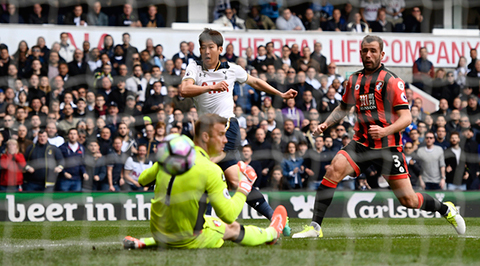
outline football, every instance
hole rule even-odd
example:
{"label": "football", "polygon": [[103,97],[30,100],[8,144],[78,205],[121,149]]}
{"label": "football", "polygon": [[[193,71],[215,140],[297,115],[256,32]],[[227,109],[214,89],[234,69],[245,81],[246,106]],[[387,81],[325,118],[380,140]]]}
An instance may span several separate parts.
{"label": "football", "polygon": [[170,134],[158,145],[157,150],[157,160],[163,168],[164,171],[171,175],[180,175],[186,172],[194,165],[196,154],[193,141],[185,135],[174,134]]}

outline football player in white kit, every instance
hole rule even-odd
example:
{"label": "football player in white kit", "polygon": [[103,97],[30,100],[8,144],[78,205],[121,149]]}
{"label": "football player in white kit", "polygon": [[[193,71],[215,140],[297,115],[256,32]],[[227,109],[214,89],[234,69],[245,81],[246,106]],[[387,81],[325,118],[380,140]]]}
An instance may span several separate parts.
{"label": "football player in white kit", "polygon": [[[284,99],[295,98],[298,92],[292,89],[285,92],[281,92],[271,86],[263,80],[250,76],[244,69],[237,65],[229,62],[221,63],[219,57],[223,50],[223,38],[220,32],[210,29],[206,29],[199,35],[200,51],[202,61],[191,62],[187,67],[180,91],[181,97],[193,97],[199,115],[207,113],[212,113],[217,114],[228,119],[226,136],[229,142],[225,145],[223,156],[211,159],[222,168],[230,188],[235,190],[238,185],[238,174],[239,170],[237,163],[241,158],[237,148],[240,147],[240,128],[234,114],[234,109],[233,90],[235,82],[246,83],[256,89],[272,95],[279,95]],[[269,219],[271,219],[273,210],[258,190],[253,188],[247,199],[248,204]]]}

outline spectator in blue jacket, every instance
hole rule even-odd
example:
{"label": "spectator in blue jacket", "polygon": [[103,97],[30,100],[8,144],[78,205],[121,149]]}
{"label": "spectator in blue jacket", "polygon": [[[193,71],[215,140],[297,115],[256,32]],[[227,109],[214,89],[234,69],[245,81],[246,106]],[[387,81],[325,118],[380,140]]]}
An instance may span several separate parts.
{"label": "spectator in blue jacket", "polygon": [[44,130],[40,130],[38,134],[38,139],[36,144],[33,144],[26,148],[25,156],[27,163],[25,168],[26,172],[24,176],[23,191],[53,191],[57,178],[58,174],[63,171],[64,160],[61,152],[57,147],[48,143],[48,135]]}
{"label": "spectator in blue jacket", "polygon": [[297,156],[297,145],[293,142],[289,142],[287,145],[287,153],[281,164],[283,174],[287,179],[292,189],[297,189],[303,187],[303,181],[301,175],[304,171],[304,167],[302,166],[303,162],[303,158]]}
{"label": "spectator in blue jacket", "polygon": [[68,136],[67,134],[68,141],[59,147],[61,151],[65,161],[65,167],[62,172],[61,172],[57,181],[56,188],[59,191],[81,191],[82,187],[82,178],[87,181],[89,177],[86,171],[85,164],[84,165],[85,148],[78,141],[78,132],[76,128],[72,128],[68,130]]}

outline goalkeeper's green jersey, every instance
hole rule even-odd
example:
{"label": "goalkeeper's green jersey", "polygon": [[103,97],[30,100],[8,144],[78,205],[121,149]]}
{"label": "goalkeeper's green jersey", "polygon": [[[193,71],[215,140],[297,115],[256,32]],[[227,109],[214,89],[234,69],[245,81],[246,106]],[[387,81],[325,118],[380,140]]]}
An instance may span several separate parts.
{"label": "goalkeeper's green jersey", "polygon": [[180,247],[189,243],[197,237],[203,227],[206,208],[208,199],[220,219],[229,224],[235,221],[245,204],[246,196],[240,192],[236,192],[232,198],[228,192],[223,172],[219,166],[211,161],[207,153],[201,148],[196,145],[195,150],[196,154],[195,165],[188,171],[182,175],[172,176],[163,171],[162,166],[157,162],[150,168],[142,172],[138,181],[141,185],[146,185],[155,181],[155,195],[151,205],[151,214],[150,227],[156,241],[161,243]]}

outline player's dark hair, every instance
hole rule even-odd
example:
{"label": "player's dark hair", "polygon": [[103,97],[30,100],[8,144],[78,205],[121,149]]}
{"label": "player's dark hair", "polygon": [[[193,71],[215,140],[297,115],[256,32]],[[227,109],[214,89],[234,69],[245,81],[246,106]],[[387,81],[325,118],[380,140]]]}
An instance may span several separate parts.
{"label": "player's dark hair", "polygon": [[380,37],[373,35],[368,35],[363,38],[361,45],[363,48],[363,44],[366,43],[378,42],[380,47],[380,52],[384,51],[383,50],[383,45],[384,47],[383,41]]}
{"label": "player's dark hair", "polygon": [[207,132],[210,136],[211,134],[212,128],[217,124],[226,124],[228,120],[227,119],[216,114],[207,114],[200,116],[198,120],[195,124],[195,134],[194,139],[198,139],[201,137],[202,133]]}
{"label": "player's dark hair", "polygon": [[219,47],[223,46],[223,37],[219,31],[214,30],[210,28],[205,28],[203,32],[199,35],[199,45],[201,46],[203,42],[213,41],[211,42],[213,42]]}

